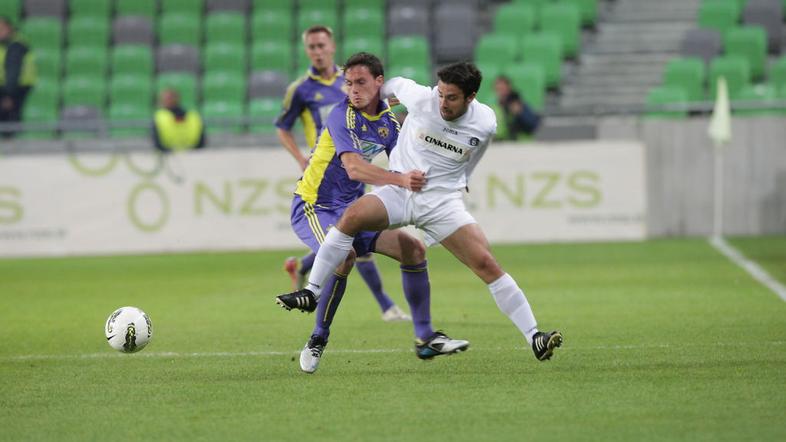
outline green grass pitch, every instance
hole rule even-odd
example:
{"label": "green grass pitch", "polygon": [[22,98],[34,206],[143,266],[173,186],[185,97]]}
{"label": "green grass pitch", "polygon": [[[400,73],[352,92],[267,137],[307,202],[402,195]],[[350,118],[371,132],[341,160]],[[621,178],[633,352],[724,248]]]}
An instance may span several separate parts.
{"label": "green grass pitch", "polygon": [[[280,310],[273,302],[273,296],[290,288],[280,265],[289,252],[8,260],[0,260],[0,440],[265,440],[515,441],[530,440],[786,440],[786,303],[699,239],[623,243],[494,246],[498,259],[526,291],[542,329],[560,328],[566,341],[550,362],[538,363],[515,328],[495,305],[485,286],[443,249],[429,250],[434,325],[473,344],[468,352],[424,363],[413,356],[411,324],[383,324],[376,305],[358,275],[353,275],[319,371],[313,375],[301,374],[296,358],[313,326],[313,316]],[[153,342],[139,354],[122,355],[109,348],[103,336],[103,323],[111,311],[126,304],[143,308],[154,322]],[[730,241],[781,281],[786,283],[786,237],[739,238]],[[377,257],[387,290],[399,304],[405,307],[397,267],[385,257]]]}

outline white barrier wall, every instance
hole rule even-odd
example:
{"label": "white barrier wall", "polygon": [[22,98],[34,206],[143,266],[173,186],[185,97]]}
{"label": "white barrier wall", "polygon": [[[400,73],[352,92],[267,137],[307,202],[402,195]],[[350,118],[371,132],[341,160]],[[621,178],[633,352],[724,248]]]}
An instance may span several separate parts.
{"label": "white barrier wall", "polygon": [[[156,154],[136,153],[24,156],[0,158],[0,256],[21,256],[122,253],[203,250],[223,250],[302,247],[289,226],[289,207],[297,173],[294,161],[281,149],[249,150],[222,149],[190,152],[163,163]],[[493,242],[642,239],[645,235],[645,183],[642,145],[636,142],[578,143],[541,146],[492,146],[473,176],[467,204]]]}

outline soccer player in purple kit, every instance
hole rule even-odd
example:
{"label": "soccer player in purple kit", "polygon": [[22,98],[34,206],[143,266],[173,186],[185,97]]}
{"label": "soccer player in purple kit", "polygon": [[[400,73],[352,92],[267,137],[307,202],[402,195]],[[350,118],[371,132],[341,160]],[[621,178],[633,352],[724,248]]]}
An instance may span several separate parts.
{"label": "soccer player in purple kit", "polygon": [[[276,121],[277,133],[280,142],[290,152],[302,170],[306,170],[307,160],[298,146],[291,129],[299,117],[302,122],[307,145],[310,149],[314,147],[317,138],[331,109],[347,98],[343,88],[344,79],[342,70],[334,64],[335,46],[332,30],[325,26],[316,25],[307,29],[302,36],[305,51],[311,62],[311,66],[306,75],[293,82],[288,88],[283,103],[283,111]],[[356,266],[380,307],[382,318],[385,322],[408,321],[412,318],[395,304],[383,289],[381,277],[371,255],[358,258]],[[311,253],[299,259],[291,256],[285,260],[284,268],[290,276],[293,282],[294,289],[302,288],[305,276],[310,271],[315,254]],[[360,195],[364,194],[361,188]]]}
{"label": "soccer player in purple kit", "polygon": [[[384,151],[389,155],[396,144],[400,127],[386,102],[379,97],[384,80],[384,71],[381,63],[375,55],[359,52],[348,59],[345,66],[345,83],[348,89],[348,98],[332,109],[302,178],[298,182],[292,204],[291,221],[293,229],[301,240],[315,252],[319,250],[329,230],[338,220],[346,208],[359,197],[359,191],[365,184],[395,186],[417,193],[426,183],[423,172],[415,169],[399,172],[392,172],[370,164],[373,158]],[[323,286],[325,295],[316,303],[302,297],[293,305],[276,300],[285,309],[295,308],[309,312],[317,310],[316,325],[300,356],[300,368],[309,374],[316,371],[328,340],[331,324],[346,287],[346,278],[353,265],[355,257],[371,252],[381,253],[401,262],[403,290],[412,313],[416,339],[416,355],[422,359],[464,351],[469,345],[468,341],[450,339],[446,334],[432,330],[430,314],[430,288],[425,257],[425,248],[420,241],[399,229],[380,232],[358,232],[351,244],[347,257],[326,280]]]}

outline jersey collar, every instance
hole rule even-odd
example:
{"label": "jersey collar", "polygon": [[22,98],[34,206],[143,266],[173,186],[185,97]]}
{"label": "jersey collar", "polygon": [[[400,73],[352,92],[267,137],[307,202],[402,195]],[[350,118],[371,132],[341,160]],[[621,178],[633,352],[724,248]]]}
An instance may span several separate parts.
{"label": "jersey collar", "polygon": [[341,69],[336,65],[334,65],[334,74],[331,78],[327,79],[323,78],[316,70],[314,66],[310,66],[308,72],[308,76],[312,79],[322,84],[329,86],[333,85],[338,78],[342,73]]}

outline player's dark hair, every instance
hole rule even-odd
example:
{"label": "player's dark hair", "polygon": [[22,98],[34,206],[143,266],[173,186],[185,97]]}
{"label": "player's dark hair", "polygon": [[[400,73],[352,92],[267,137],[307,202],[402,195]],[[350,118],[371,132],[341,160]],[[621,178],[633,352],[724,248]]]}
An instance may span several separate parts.
{"label": "player's dark hair", "polygon": [[303,41],[308,35],[318,33],[326,33],[333,40],[333,32],[331,28],[327,26],[323,25],[313,25],[305,30],[302,35]]}
{"label": "player's dark hair", "polygon": [[478,91],[482,80],[482,74],[473,63],[464,61],[452,64],[440,69],[437,73],[438,78],[444,83],[457,85],[463,91],[465,98]]}
{"label": "player's dark hair", "polygon": [[384,69],[381,60],[376,56],[370,53],[364,52],[359,52],[349,57],[349,59],[345,62],[344,67],[345,71],[354,66],[366,66],[371,74],[374,78],[384,75]]}

